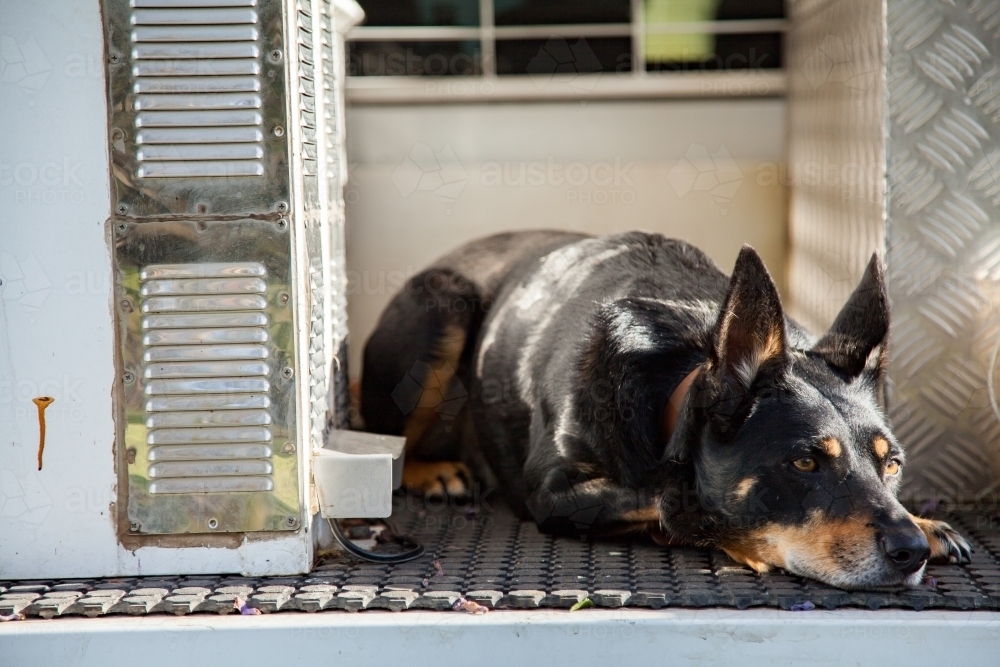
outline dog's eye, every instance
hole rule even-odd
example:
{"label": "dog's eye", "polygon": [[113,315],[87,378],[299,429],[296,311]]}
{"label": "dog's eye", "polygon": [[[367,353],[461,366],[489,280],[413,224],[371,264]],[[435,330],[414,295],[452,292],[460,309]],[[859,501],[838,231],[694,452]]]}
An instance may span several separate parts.
{"label": "dog's eye", "polygon": [[817,461],[812,457],[803,457],[792,461],[792,464],[795,469],[802,472],[814,472],[817,468]]}
{"label": "dog's eye", "polygon": [[885,476],[893,476],[898,474],[900,470],[900,464],[898,460],[892,459],[886,464],[885,469]]}

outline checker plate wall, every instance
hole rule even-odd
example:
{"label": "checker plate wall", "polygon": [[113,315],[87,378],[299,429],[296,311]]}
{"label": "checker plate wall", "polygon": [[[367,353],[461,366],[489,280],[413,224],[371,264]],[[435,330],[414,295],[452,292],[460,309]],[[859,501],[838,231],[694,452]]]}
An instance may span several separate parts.
{"label": "checker plate wall", "polygon": [[1000,425],[995,394],[1000,323],[997,310],[1000,293],[1000,74],[1000,4],[994,0],[950,4],[920,0],[889,0],[887,7],[889,62],[887,74],[887,263],[893,314],[889,394],[890,410],[896,431],[908,452],[908,494],[944,498],[991,495],[1000,476]]}

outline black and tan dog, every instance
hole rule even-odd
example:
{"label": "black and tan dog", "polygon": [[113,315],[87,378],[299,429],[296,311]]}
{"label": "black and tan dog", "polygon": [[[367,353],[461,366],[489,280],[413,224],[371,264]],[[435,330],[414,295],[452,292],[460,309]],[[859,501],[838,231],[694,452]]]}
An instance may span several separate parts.
{"label": "black and tan dog", "polygon": [[685,243],[638,231],[599,238],[542,231],[504,234],[475,241],[450,254],[410,281],[388,307],[365,349],[361,412],[368,430],[406,435],[408,456],[403,484],[429,494],[462,495],[470,483],[469,468],[499,490],[515,509],[548,531],[604,534],[648,530],[658,542],[717,547],[761,572],[775,566],[842,587],[893,587],[919,584],[927,558],[964,560],[970,545],[946,524],[911,516],[896,499],[904,456],[877,401],[890,317],[881,266],[874,256],[861,282],[828,332],[818,340],[784,314],[776,288],[756,251],[744,246],[728,279],[704,253]]}

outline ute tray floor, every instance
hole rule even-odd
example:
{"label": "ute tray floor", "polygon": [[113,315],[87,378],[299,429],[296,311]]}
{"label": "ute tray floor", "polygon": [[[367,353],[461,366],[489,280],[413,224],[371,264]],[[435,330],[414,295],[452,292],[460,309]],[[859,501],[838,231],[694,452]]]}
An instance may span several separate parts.
{"label": "ute tray floor", "polygon": [[533,523],[520,521],[497,501],[476,508],[429,505],[415,497],[397,495],[392,520],[399,531],[421,541],[428,551],[420,559],[396,565],[372,564],[341,554],[322,560],[312,573],[298,576],[257,578],[232,575],[161,576],[76,580],[0,581],[0,616],[35,617],[212,613],[269,613],[286,611],[452,609],[464,598],[492,608],[567,608],[588,597],[597,607],[768,607],[797,610],[843,607],[925,609],[1000,610],[1000,517],[994,512],[955,511],[940,515],[966,536],[975,549],[971,563],[960,565],[930,564],[924,586],[900,592],[845,591],[781,572],[759,575],[716,551],[685,548],[662,548],[644,540],[590,540],[550,536],[539,532]]}

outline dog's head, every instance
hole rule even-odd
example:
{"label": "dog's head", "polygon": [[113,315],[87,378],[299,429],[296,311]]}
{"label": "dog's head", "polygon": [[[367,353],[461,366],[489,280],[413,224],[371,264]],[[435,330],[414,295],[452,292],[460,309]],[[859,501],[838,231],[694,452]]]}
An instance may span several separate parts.
{"label": "dog's head", "polygon": [[799,332],[788,330],[776,288],[758,254],[747,245],[738,257],[726,299],[712,334],[710,355],[688,392],[687,405],[664,454],[670,460],[689,460],[694,466],[700,504],[718,524],[715,539],[731,556],[760,570],[775,566],[845,588],[911,586],[920,582],[928,552],[928,540],[896,499],[904,458],[877,400],[888,332],[889,308],[881,266],[874,255],[862,280],[825,336],[815,343]]}

